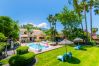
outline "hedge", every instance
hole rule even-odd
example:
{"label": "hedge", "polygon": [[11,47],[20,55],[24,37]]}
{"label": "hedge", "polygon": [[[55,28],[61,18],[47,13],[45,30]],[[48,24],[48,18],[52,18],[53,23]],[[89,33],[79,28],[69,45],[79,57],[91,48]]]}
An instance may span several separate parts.
{"label": "hedge", "polygon": [[15,55],[10,58],[9,61],[10,66],[27,66],[27,65],[32,63],[33,59],[35,58],[35,54],[30,52],[22,55]]}
{"label": "hedge", "polygon": [[16,52],[17,50],[17,54],[21,55],[22,54],[28,53],[28,47],[26,46],[19,46],[21,47],[17,48]]}

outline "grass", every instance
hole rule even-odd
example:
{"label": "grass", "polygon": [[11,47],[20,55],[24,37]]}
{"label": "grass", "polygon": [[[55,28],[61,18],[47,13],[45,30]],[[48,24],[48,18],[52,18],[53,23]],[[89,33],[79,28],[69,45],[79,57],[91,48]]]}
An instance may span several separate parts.
{"label": "grass", "polygon": [[3,65],[8,64],[8,60],[10,59],[4,59],[0,61]]}
{"label": "grass", "polygon": [[[68,62],[62,62],[59,60],[57,60],[57,56],[60,55],[64,54],[66,52],[66,48],[64,47],[56,49],[51,51],[36,55],[37,60],[37,64],[36,62],[35,66],[99,66],[99,47],[94,47],[96,46],[92,47],[85,47],[84,49],[80,50],[76,50],[72,47],[71,46],[67,46],[68,50],[69,53],[69,51],[72,52],[73,56],[73,58],[72,59],[67,61]],[[4,59],[0,61],[1,62],[4,64],[7,64],[8,63],[8,59]]]}
{"label": "grass", "polygon": [[99,66],[99,47],[85,47],[85,49],[81,50],[75,50],[73,47],[67,46],[69,52],[70,50],[73,54],[73,59],[70,60],[66,62],[62,62],[59,60],[57,60],[57,56],[60,55],[64,54],[66,50],[66,48],[65,47],[59,48],[58,49],[47,52],[40,54],[39,54],[36,56],[37,60],[37,64],[36,62],[35,66]]}

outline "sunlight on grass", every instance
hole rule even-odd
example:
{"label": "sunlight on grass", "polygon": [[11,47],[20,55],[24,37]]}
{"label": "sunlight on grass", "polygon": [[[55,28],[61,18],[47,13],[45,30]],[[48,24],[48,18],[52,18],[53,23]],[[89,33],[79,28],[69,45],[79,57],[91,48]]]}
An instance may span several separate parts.
{"label": "sunlight on grass", "polygon": [[99,52],[98,54],[99,48],[97,47],[83,47],[87,50],[76,50],[72,47],[68,46],[67,49],[68,47],[68,53],[70,50],[73,54],[73,58],[70,60],[66,62],[62,62],[58,60],[57,61],[57,56],[60,55],[64,54],[65,50],[65,47],[64,47],[54,50],[40,54],[36,56],[37,60],[38,60],[36,64],[36,66],[67,66],[65,65],[70,66],[98,66],[99,65],[98,61],[99,63],[98,57],[99,59]]}
{"label": "sunlight on grass", "polygon": [[2,65],[7,64],[8,64],[8,60],[10,59],[4,59],[0,61],[2,63],[4,64]]}

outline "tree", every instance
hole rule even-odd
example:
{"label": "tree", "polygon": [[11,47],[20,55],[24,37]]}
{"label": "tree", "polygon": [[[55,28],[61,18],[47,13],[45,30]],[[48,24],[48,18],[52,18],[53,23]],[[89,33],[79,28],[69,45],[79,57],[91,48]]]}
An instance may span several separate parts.
{"label": "tree", "polygon": [[99,8],[99,0],[90,0],[88,1],[90,12],[90,24],[91,36],[91,41],[92,39],[93,28],[92,25],[92,8],[94,7],[95,14],[98,14]]}
{"label": "tree", "polygon": [[26,27],[28,34],[28,40],[30,38],[31,30],[33,29],[33,25],[29,24],[27,24]]}
{"label": "tree", "polygon": [[86,39],[86,44],[88,41],[88,32],[87,19],[86,12],[88,9],[88,5],[86,1],[87,0],[82,0],[81,4],[83,5],[84,11],[85,23],[86,30],[86,34],[87,38]]}
{"label": "tree", "polygon": [[53,32],[53,37],[54,35],[53,40],[56,41],[56,36],[57,32],[56,27],[57,18],[57,14],[56,13],[53,17],[52,27],[54,28],[52,28]]}
{"label": "tree", "polygon": [[[52,35],[52,29],[50,29],[42,31],[46,34],[46,39],[48,40],[52,40],[51,33]],[[58,33],[56,30],[55,32],[56,36]]]}
{"label": "tree", "polygon": [[[81,28],[83,32],[82,31],[84,37],[84,30],[82,21],[83,17],[82,19],[83,15],[82,14],[84,7],[82,3],[82,1],[76,0],[68,0],[70,4],[72,4],[74,8],[74,10],[78,15],[80,20],[80,18],[82,18],[81,21]],[[84,40],[86,38],[83,38],[83,42]]]}
{"label": "tree", "polygon": [[96,15],[99,15],[99,0],[95,0],[94,2],[94,6],[95,10],[94,11]]}
{"label": "tree", "polygon": [[[62,12],[60,13],[58,13],[57,19],[59,20],[64,27],[64,28],[63,32],[66,38],[66,35],[69,39],[69,35],[74,34],[73,31],[75,27],[76,29],[79,25],[80,23],[81,25],[81,19],[83,18],[79,18],[79,15],[74,11],[68,10],[68,8],[66,7],[64,7]],[[69,34],[66,33],[70,32],[69,33]]]}
{"label": "tree", "polygon": [[0,56],[2,56],[2,52],[6,51],[5,50],[6,43],[4,42],[0,42]]}
{"label": "tree", "polygon": [[34,24],[28,24],[24,25],[21,25],[20,28],[28,29],[32,29],[38,30],[42,29],[38,27],[33,25]]}
{"label": "tree", "polygon": [[53,15],[50,14],[47,18],[47,19],[50,24],[51,35],[51,39],[53,42],[53,33],[54,27],[52,25],[53,19]]}
{"label": "tree", "polygon": [[89,0],[88,5],[89,3],[90,15],[90,24],[91,36],[90,34],[91,38],[90,38],[92,41],[92,8],[94,5],[94,0]]}
{"label": "tree", "polygon": [[51,33],[52,41],[55,41],[56,33],[56,25],[57,17],[56,19],[57,14],[53,15],[49,15],[47,18],[47,19],[50,24]]}
{"label": "tree", "polygon": [[90,27],[91,31],[91,40],[92,38],[92,12],[93,0],[90,0],[90,5],[89,3],[90,7],[90,26],[91,28]]}
{"label": "tree", "polygon": [[18,22],[17,21],[13,23],[13,30],[10,35],[14,40],[19,38],[19,29]]}
{"label": "tree", "polygon": [[[87,19],[86,12],[90,11],[88,9],[88,5],[87,0],[83,0],[77,1],[79,0],[73,0],[74,8],[78,14],[80,18],[82,12],[84,11],[84,15],[85,23],[86,31],[86,35],[87,37],[85,39],[87,44],[88,38],[88,32]],[[83,30],[83,25],[81,23],[82,28]],[[84,34],[84,33],[83,32],[83,34]]]}
{"label": "tree", "polygon": [[7,40],[6,39],[6,38],[3,33],[0,33],[0,42]]}
{"label": "tree", "polygon": [[[74,8],[74,10],[79,16],[79,18],[82,18],[82,14],[81,14],[83,10],[82,7],[81,3],[80,5],[78,0],[68,0],[69,4],[72,4]],[[81,22],[81,27],[83,31],[83,24]],[[81,21],[82,21],[82,20],[81,19]]]}
{"label": "tree", "polygon": [[18,21],[14,21],[14,20],[7,16],[0,16],[0,32],[4,34],[6,36],[4,37],[17,39],[19,34],[19,30]]}
{"label": "tree", "polygon": [[47,19],[50,24],[50,29],[52,25],[52,20],[53,22],[52,18],[53,20],[53,15],[50,14],[47,18]]}
{"label": "tree", "polygon": [[[66,36],[69,40],[73,40],[74,38],[75,33],[72,31],[76,28],[79,27],[80,23],[81,25],[81,18],[79,18],[79,16],[75,11],[71,10],[70,10],[66,7],[64,7],[62,12],[58,13],[57,18],[59,22],[62,22],[60,23],[64,26],[63,33],[65,37],[66,39]],[[67,49],[66,47],[66,51],[67,53]],[[76,36],[77,36],[77,35],[76,34]]]}
{"label": "tree", "polygon": [[92,34],[96,33],[98,30],[98,28],[92,28]]}

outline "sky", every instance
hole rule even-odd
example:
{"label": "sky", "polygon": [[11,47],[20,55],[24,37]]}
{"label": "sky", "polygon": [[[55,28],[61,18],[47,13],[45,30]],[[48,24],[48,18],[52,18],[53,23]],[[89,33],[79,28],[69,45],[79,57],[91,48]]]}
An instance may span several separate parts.
{"label": "sky", "polygon": [[[10,16],[12,19],[20,21],[19,22],[19,24],[24,24],[31,23],[36,25],[37,26],[42,27],[42,26],[46,28],[49,28],[49,23],[46,18],[47,18],[49,14],[53,14],[61,12],[64,6],[66,6],[70,9],[72,9],[73,6],[69,5],[67,1],[68,0],[0,0],[0,16]],[[99,28],[99,21],[98,23],[99,19],[99,15],[95,15],[93,11],[93,27],[98,28]],[[88,19],[87,17],[88,27],[89,29],[88,30],[90,31],[90,21],[89,12],[87,15]],[[63,28],[63,27],[58,21],[57,26],[58,31],[62,30]],[[84,25],[84,21],[83,19],[83,23]],[[97,33],[99,34],[99,30]],[[85,29],[85,26],[84,27]]]}

